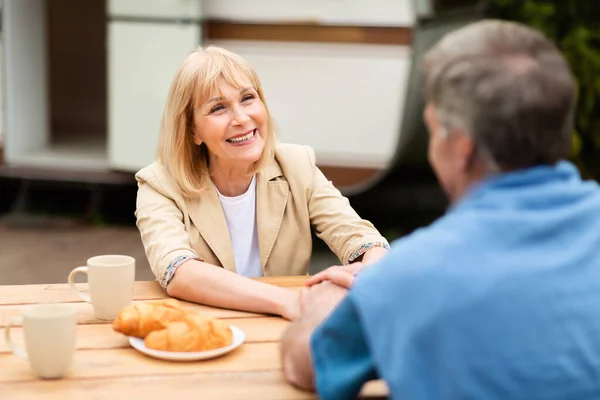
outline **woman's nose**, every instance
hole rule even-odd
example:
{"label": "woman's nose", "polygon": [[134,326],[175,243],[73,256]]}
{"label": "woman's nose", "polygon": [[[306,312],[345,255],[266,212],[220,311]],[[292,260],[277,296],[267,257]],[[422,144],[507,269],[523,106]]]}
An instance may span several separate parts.
{"label": "woman's nose", "polygon": [[233,122],[234,124],[243,125],[249,121],[250,119],[249,115],[240,107],[235,107],[234,109]]}

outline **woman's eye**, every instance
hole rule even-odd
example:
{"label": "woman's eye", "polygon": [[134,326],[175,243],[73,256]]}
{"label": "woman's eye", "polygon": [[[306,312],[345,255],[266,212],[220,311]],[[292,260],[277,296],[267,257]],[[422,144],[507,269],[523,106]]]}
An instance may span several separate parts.
{"label": "woman's eye", "polygon": [[243,96],[242,100],[243,102],[251,100],[255,98],[256,97],[252,94],[248,94],[248,95]]}
{"label": "woman's eye", "polygon": [[210,110],[210,112],[211,114],[219,111],[225,108],[223,107],[225,106],[218,104],[220,105],[217,105]]}

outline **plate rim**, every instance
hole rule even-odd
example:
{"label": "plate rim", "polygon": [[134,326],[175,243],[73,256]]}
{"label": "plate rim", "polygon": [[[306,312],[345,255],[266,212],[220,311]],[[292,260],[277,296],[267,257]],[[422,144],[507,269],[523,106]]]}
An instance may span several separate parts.
{"label": "plate rim", "polygon": [[[137,351],[141,353],[155,358],[173,361],[188,361],[208,359],[223,355],[234,350],[245,342],[246,335],[241,329],[234,325],[230,325],[234,340],[229,346],[197,352],[176,352],[152,349],[145,346],[144,339],[132,336],[127,336],[129,344]],[[238,339],[236,342],[236,336]]]}

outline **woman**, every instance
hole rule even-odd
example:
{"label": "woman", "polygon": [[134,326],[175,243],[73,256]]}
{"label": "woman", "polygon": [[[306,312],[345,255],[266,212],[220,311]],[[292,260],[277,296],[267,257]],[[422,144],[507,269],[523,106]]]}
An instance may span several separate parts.
{"label": "woman", "polygon": [[267,108],[258,76],[243,58],[219,47],[195,50],[184,61],[174,77],[165,106],[156,162],[138,172],[137,223],[150,265],[157,279],[170,296],[220,307],[275,314],[293,320],[298,314],[298,296],[296,292],[250,279],[251,277],[307,274],[312,250],[311,228],[324,240],[343,263],[358,267],[380,258],[389,247],[386,241],[368,221],[362,220],[316,166],[314,152],[306,146],[276,144],[276,128]]}

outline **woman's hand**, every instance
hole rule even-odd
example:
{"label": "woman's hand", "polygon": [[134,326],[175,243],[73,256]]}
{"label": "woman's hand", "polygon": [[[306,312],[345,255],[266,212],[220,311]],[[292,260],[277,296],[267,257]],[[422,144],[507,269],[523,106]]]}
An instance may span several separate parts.
{"label": "woman's hand", "polygon": [[309,278],[306,282],[306,286],[311,286],[327,280],[332,282],[346,289],[350,288],[354,280],[355,275],[362,269],[382,258],[388,251],[382,247],[375,247],[370,249],[364,254],[361,262],[357,262],[344,266],[334,266],[330,267],[325,270],[320,272]]}
{"label": "woman's hand", "polygon": [[288,320],[293,321],[300,317],[300,296],[298,293],[288,289],[288,293],[279,301],[279,315]]}
{"label": "woman's hand", "polygon": [[332,266],[310,277],[306,282],[306,286],[312,286],[325,281],[330,281],[343,288],[348,289],[352,284],[354,279],[354,275],[360,271],[366,265],[361,262],[357,262],[344,266]]}

